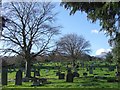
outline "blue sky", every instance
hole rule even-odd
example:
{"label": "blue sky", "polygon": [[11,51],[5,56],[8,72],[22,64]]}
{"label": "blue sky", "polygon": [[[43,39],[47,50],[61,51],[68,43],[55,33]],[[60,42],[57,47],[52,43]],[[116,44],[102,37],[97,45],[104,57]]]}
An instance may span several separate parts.
{"label": "blue sky", "polygon": [[98,55],[102,52],[108,52],[111,47],[109,46],[108,41],[108,37],[105,36],[103,32],[99,32],[100,28],[99,21],[95,22],[97,23],[92,23],[89,21],[88,20],[85,13],[78,12],[73,15],[70,16],[69,13],[69,11],[64,9],[63,7],[59,6],[58,2],[57,5],[57,6],[55,10],[60,13],[57,15],[58,21],[57,21],[61,26],[62,24],[63,28],[61,30],[62,35],[70,33],[77,33],[79,35],[83,35],[85,39],[90,41],[91,45],[91,50],[93,51],[89,54],[92,55]]}
{"label": "blue sky", "polygon": [[56,6],[57,5],[55,9],[55,12],[59,12],[59,14],[57,16],[57,24],[62,26],[64,28],[61,28],[61,35],[60,35],[56,38],[59,38],[64,35],[66,34],[75,33],[79,35],[83,35],[86,40],[90,41],[91,47],[92,52],[89,54],[94,56],[96,55],[100,55],[102,51],[103,52],[108,52],[110,49],[111,48],[108,43],[108,37],[105,36],[103,32],[99,32],[100,29],[99,22],[98,20],[96,23],[92,23],[89,21],[88,21],[85,13],[78,12],[73,15],[70,16],[69,13],[69,11],[64,9],[63,7],[59,5],[60,3],[61,2],[56,2]]}

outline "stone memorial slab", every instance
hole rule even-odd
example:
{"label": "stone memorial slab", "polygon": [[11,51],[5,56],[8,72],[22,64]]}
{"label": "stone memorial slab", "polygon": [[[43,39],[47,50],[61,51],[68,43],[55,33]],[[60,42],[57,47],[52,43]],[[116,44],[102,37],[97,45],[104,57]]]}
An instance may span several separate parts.
{"label": "stone memorial slab", "polygon": [[20,70],[18,70],[16,74],[15,85],[22,85],[22,71]]}

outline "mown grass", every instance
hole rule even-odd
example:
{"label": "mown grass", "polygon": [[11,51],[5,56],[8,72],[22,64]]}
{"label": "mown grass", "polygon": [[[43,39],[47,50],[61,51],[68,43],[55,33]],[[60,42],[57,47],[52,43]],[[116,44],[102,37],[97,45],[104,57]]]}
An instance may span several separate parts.
{"label": "mown grass", "polygon": [[[42,64],[48,69],[43,68],[45,69],[40,69],[40,78],[47,78],[48,84],[45,84],[41,86],[34,87],[30,86],[32,85],[32,82],[23,82],[21,86],[16,86],[15,84],[15,80],[14,82],[16,72],[14,72],[8,73],[8,80],[9,78],[8,85],[6,86],[1,87],[4,89],[8,89],[8,88],[12,90],[12,89],[16,89],[15,90],[19,88],[24,89],[24,88],[31,89],[36,89],[36,90],[40,88],[41,89],[45,89],[43,88],[47,89],[48,88],[50,90],[50,88],[56,88],[55,90],[59,90],[61,89],[57,89],[57,88],[61,88],[66,90],[68,88],[72,90],[71,88],[82,88],[82,90],[84,90],[84,88],[86,88],[85,90],[91,89],[92,87],[92,90],[95,88],[102,88],[102,89],[103,90],[103,88],[110,88],[109,90],[111,89],[112,90],[119,89],[119,83],[117,82],[107,82],[107,79],[96,79],[92,77],[89,76],[93,76],[93,74],[89,74],[89,72],[85,69],[87,68],[84,68],[80,67],[78,72],[80,75],[80,77],[78,77],[74,78],[74,82],[72,83],[68,83],[65,79],[63,80],[59,80],[57,75],[56,77],[56,75],[57,69],[53,68],[47,68],[47,66],[53,66],[51,67],[58,65],[55,63],[48,63],[46,64]],[[115,71],[108,71],[108,68],[103,68],[103,72],[102,70],[99,69],[101,68],[97,68],[92,72],[95,74],[99,74],[96,76],[106,76],[103,74],[111,74],[105,77],[110,78],[114,78],[115,76],[116,69]],[[65,76],[67,72],[65,67],[63,64],[62,70],[65,74]],[[83,72],[87,72],[88,73],[88,77],[85,77],[83,76]],[[32,75],[33,77],[33,73],[32,71]],[[24,74],[23,72],[23,76],[25,76]]]}

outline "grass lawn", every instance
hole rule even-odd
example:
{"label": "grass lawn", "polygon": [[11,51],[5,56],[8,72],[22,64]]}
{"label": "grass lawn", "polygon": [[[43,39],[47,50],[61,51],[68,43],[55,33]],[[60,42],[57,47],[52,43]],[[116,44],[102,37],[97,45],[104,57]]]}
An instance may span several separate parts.
{"label": "grass lawn", "polygon": [[[11,90],[15,89],[15,90],[19,88],[24,89],[24,88],[29,89],[46,89],[50,90],[50,88],[57,90],[59,87],[59,90],[64,89],[68,89],[70,90],[72,88],[76,89],[79,88],[79,90],[80,90],[81,87],[82,89],[83,90],[89,90],[91,88],[92,90],[96,88],[102,88],[101,90],[109,88],[109,90],[111,89],[112,90],[117,90],[119,87],[119,83],[117,82],[107,82],[107,79],[97,79],[92,76],[94,76],[93,74],[89,74],[89,72],[85,69],[87,68],[84,68],[80,67],[78,72],[80,75],[80,77],[76,77],[74,78],[74,82],[72,83],[67,83],[65,79],[61,80],[58,79],[58,76],[56,76],[57,69],[49,69],[47,72],[46,69],[41,69],[40,72],[40,78],[47,78],[48,84],[41,85],[41,86],[34,87],[30,86],[32,85],[32,82],[23,82],[21,86],[15,86],[15,80],[14,82],[16,72],[14,72],[8,73],[8,85],[6,86],[1,87],[4,89],[10,89],[8,90],[12,89]],[[101,68],[97,68],[92,72],[95,74],[97,74],[97,76],[102,76],[100,77],[104,76],[108,78],[114,78],[115,76],[116,69],[115,71],[108,71],[108,68],[103,68],[103,72],[102,70],[99,69]],[[65,67],[63,67],[61,71],[65,73],[66,76],[67,70],[66,72]],[[88,74],[88,76],[86,77],[83,76],[83,72],[87,72]],[[46,67],[49,66],[50,64],[45,65]],[[106,76],[103,74],[109,74],[111,75],[106,75]],[[50,65],[52,66],[54,66],[54,64]],[[23,75],[24,77],[24,72]],[[33,77],[33,72],[32,75]]]}

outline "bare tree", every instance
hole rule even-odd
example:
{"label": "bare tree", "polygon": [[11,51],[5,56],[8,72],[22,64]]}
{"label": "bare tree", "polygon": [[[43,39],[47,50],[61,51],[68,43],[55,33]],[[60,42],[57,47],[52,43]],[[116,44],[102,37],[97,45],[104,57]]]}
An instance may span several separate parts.
{"label": "bare tree", "polygon": [[[26,77],[30,77],[31,75],[31,63],[32,59],[39,55],[40,55],[51,47],[50,44],[50,42],[53,36],[59,33],[59,26],[55,26],[55,19],[56,13],[53,13],[53,9],[56,7],[50,2],[14,2],[10,3],[5,3],[3,6],[4,11],[3,15],[6,16],[10,20],[6,22],[6,26],[3,31],[2,33],[2,37],[1,39],[4,44],[2,48],[0,49],[4,54],[9,53],[9,54],[14,53],[23,56],[26,61]],[[34,51],[34,55],[33,53]]]}
{"label": "bare tree", "polygon": [[75,60],[81,56],[81,55],[89,52],[90,50],[90,45],[89,41],[87,41],[81,36],[76,35],[78,34],[68,34],[66,35],[65,35],[61,38],[60,39],[57,43],[57,47],[59,52],[66,55],[70,56],[71,59],[72,57],[73,62],[73,66],[75,64]]}

